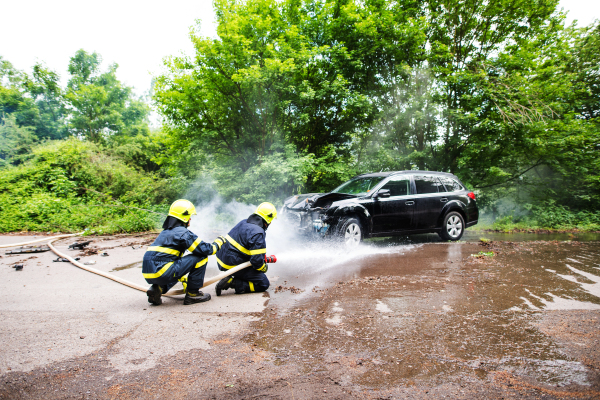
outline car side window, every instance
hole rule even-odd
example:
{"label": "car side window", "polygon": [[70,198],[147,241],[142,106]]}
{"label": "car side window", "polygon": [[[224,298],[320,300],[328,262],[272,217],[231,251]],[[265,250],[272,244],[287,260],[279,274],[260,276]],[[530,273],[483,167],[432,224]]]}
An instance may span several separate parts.
{"label": "car side window", "polygon": [[392,177],[381,189],[386,189],[390,190],[390,197],[398,196],[402,196],[410,194],[410,181],[408,177],[404,176],[400,176],[396,177]]}
{"label": "car side window", "polygon": [[450,192],[464,190],[463,186],[454,179],[453,179],[449,177],[442,177],[440,178],[443,183],[448,191]]}
{"label": "car side window", "polygon": [[439,188],[441,186],[444,192],[443,186],[436,176],[414,175],[417,194],[422,194],[437,193],[440,191]]}

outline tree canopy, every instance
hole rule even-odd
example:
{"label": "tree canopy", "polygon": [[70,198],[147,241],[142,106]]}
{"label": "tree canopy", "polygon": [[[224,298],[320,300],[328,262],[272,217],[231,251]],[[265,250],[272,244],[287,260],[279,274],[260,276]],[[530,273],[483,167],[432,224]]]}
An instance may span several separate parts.
{"label": "tree canopy", "polygon": [[[192,57],[173,57],[166,61],[170,72],[158,77],[154,101],[183,150],[202,154],[202,166],[229,188],[235,180],[245,181],[257,171],[269,158],[278,157],[285,163],[301,162],[306,172],[299,183],[304,190],[327,190],[353,174],[377,170],[422,169],[454,172],[475,188],[491,188],[485,192],[494,198],[494,188],[513,188],[518,184],[539,200],[556,196],[578,208],[600,204],[598,185],[598,62],[598,24],[582,28],[563,26],[564,16],[557,11],[558,0],[476,2],[470,0],[416,1],[348,0],[248,0],[243,2],[220,0],[215,2],[218,38],[210,39],[191,34],[197,53]],[[558,192],[558,187],[569,187],[569,194]]]}

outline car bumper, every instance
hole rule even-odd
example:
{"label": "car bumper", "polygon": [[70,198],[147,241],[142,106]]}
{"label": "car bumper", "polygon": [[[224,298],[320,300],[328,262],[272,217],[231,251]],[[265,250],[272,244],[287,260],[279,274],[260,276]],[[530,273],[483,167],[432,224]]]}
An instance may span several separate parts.
{"label": "car bumper", "polygon": [[292,229],[299,233],[309,234],[316,233],[323,235],[328,232],[330,225],[321,221],[321,215],[318,211],[304,210],[300,210],[282,209],[282,219],[290,229]]}

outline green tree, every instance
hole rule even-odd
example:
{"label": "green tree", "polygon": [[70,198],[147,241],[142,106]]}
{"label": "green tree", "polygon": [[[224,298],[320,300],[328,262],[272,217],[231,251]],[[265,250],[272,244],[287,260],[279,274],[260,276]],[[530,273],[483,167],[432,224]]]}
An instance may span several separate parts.
{"label": "green tree", "polygon": [[36,126],[39,122],[39,111],[35,104],[35,102],[28,94],[26,88],[29,77],[24,73],[14,68],[12,64],[0,56],[0,118],[4,118],[7,115],[14,115],[16,122],[19,126]]}
{"label": "green tree", "polygon": [[7,114],[0,123],[0,166],[5,166],[9,164],[19,164],[25,155],[29,153],[37,138],[33,132],[33,128],[25,126],[21,128],[17,123],[15,114]]}
{"label": "green tree", "polygon": [[[197,50],[195,59],[171,58],[167,64],[171,72],[158,78],[155,101],[180,141],[181,146],[200,148],[216,165],[232,170],[241,180],[245,173],[270,157],[284,152],[287,144],[294,145],[299,157],[315,157],[346,168],[351,157],[353,138],[364,133],[379,113],[378,104],[385,101],[383,94],[389,84],[383,77],[400,75],[393,61],[401,63],[420,56],[425,36],[418,31],[421,20],[413,18],[413,11],[405,11],[399,6],[391,7],[380,1],[370,1],[364,6],[354,1],[295,1],[252,0],[241,3],[226,1],[215,2],[219,38],[213,40],[192,35]],[[320,182],[333,183],[317,170],[307,173],[306,184],[309,189],[320,188]],[[338,174],[336,179],[346,178],[347,174]],[[399,28],[390,30],[389,23]]]}
{"label": "green tree", "polygon": [[69,71],[71,78],[68,83],[67,90],[65,97],[70,115],[69,126],[74,135],[84,138],[93,142],[104,143],[119,136],[131,136],[148,133],[147,118],[150,108],[140,100],[133,98],[131,88],[122,85],[116,76],[117,64],[112,64],[105,73],[100,71],[101,57],[96,53],[90,54],[81,49],[71,59],[69,66]]}
{"label": "green tree", "polygon": [[55,72],[50,70],[42,64],[39,63],[33,66],[33,77],[26,83],[27,91],[35,102],[38,109],[39,115],[35,130],[37,138],[58,139],[65,139],[68,135],[67,125],[65,119],[66,115],[66,111],[64,106],[63,91],[60,85],[60,76]]}

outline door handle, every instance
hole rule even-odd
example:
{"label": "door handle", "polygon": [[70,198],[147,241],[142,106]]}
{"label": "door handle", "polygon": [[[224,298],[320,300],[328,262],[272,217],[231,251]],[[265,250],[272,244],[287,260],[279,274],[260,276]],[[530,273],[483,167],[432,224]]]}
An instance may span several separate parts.
{"label": "door handle", "polygon": [[443,203],[447,202],[448,200],[448,198],[441,198],[440,202],[441,201]]}
{"label": "door handle", "polygon": [[414,201],[408,201],[404,204],[411,206],[409,205],[414,205]]}

